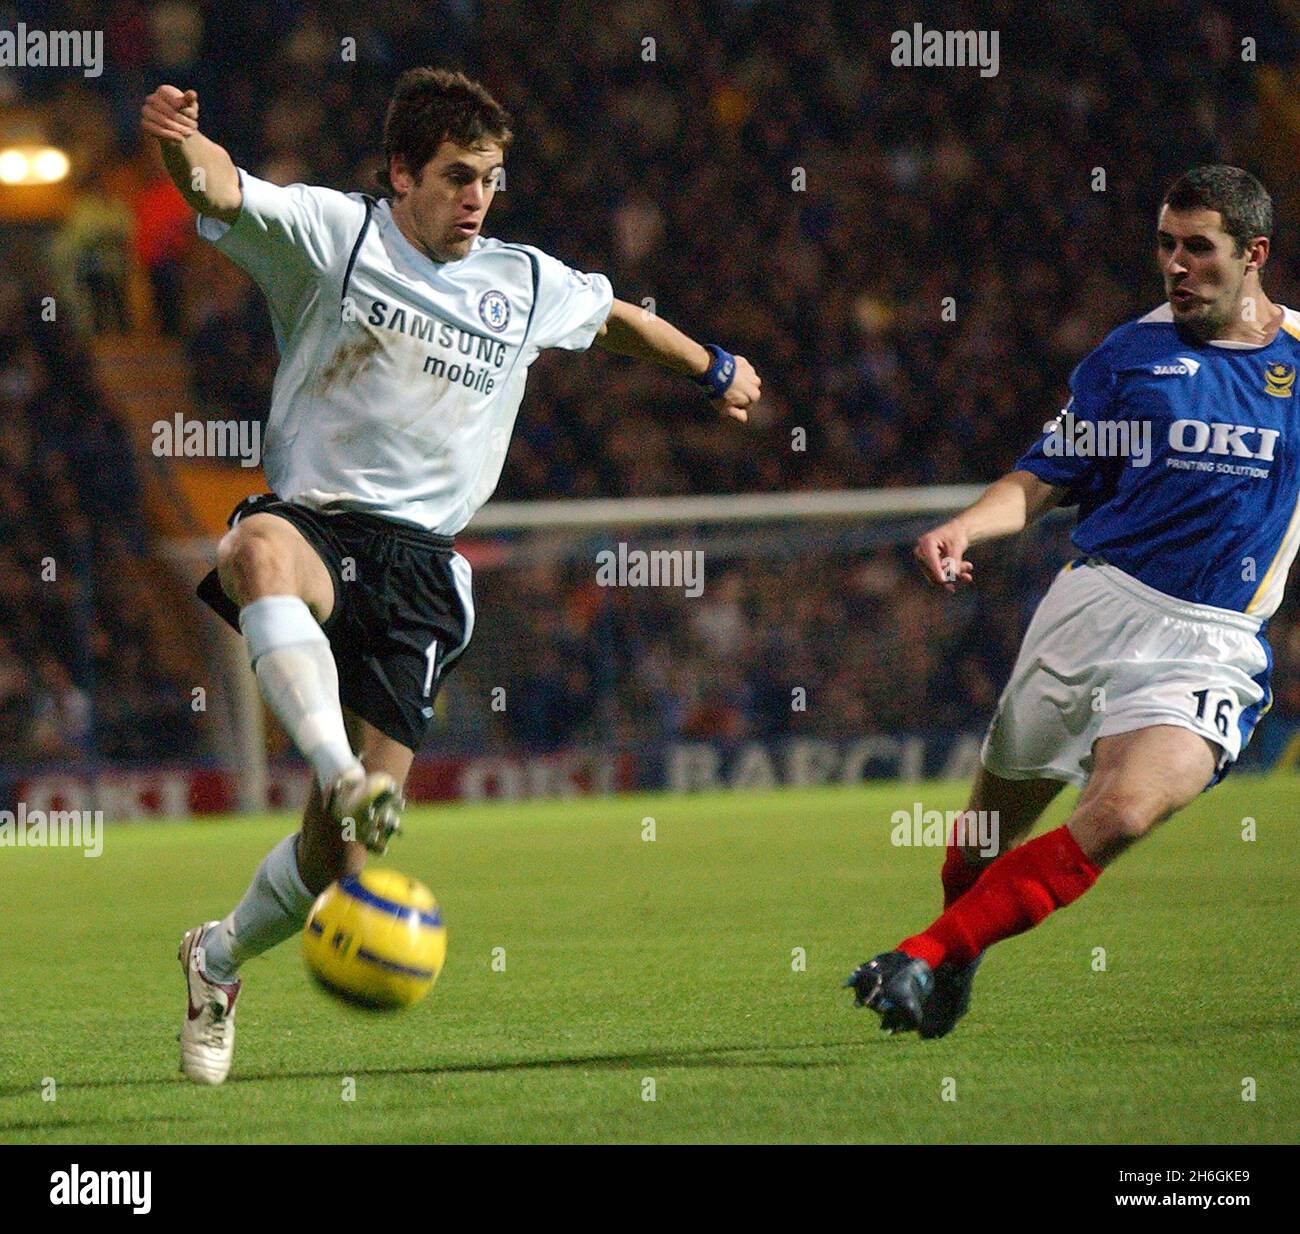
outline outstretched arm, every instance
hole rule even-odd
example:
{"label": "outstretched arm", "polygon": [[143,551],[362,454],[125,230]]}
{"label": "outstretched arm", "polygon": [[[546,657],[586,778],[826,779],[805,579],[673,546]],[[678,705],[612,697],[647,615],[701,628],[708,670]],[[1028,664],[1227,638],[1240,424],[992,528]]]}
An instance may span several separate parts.
{"label": "outstretched arm", "polygon": [[[656,363],[675,372],[695,378],[705,376],[714,365],[714,354],[663,319],[639,306],[615,299],[607,319],[597,334],[595,342],[611,352]],[[761,381],[748,361],[743,356],[734,356],[735,371],[725,389],[711,401],[720,411],[742,422],[747,419],[747,408],[757,402],[761,392]]]}
{"label": "outstretched arm", "polygon": [[226,150],[198,131],[198,96],[195,90],[182,91],[172,85],[163,85],[148,96],[142,107],[142,126],[145,132],[158,139],[165,167],[181,195],[200,214],[232,225],[238,217],[243,202],[237,169]]}
{"label": "outstretched arm", "polygon": [[1014,534],[1058,504],[1066,490],[1046,483],[1029,471],[1013,471],[990,485],[975,503],[947,522],[922,535],[918,540],[914,554],[928,577],[952,592],[957,582],[970,583],[973,577],[973,564],[962,558],[969,545]]}

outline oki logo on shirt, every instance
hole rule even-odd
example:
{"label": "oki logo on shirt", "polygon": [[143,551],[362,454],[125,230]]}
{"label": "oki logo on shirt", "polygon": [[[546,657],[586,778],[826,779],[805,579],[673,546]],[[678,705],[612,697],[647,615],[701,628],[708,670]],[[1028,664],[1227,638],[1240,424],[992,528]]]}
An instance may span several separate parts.
{"label": "oki logo on shirt", "polygon": [[1208,423],[1193,419],[1179,419],[1169,424],[1168,439],[1170,448],[1181,453],[1227,456],[1273,462],[1275,445],[1282,431],[1248,425],[1221,423]]}

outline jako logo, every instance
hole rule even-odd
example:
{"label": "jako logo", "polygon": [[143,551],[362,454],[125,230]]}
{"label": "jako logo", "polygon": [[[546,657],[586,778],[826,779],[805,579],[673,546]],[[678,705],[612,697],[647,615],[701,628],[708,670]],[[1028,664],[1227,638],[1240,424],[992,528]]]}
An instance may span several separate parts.
{"label": "jako logo", "polygon": [[68,1171],[56,1171],[51,1176],[50,1204],[55,1205],[103,1205],[130,1206],[136,1216],[151,1212],[151,1171],[109,1171],[93,1170],[81,1171],[77,1163],[73,1163]]}
{"label": "jako logo", "polygon": [[1194,375],[1199,369],[1201,362],[1191,358],[1183,357],[1177,357],[1177,363],[1171,364],[1158,364],[1153,366],[1152,373],[1156,376],[1179,375]]}
{"label": "jako logo", "polygon": [[[1281,434],[1280,430],[1259,428],[1254,426],[1222,423],[1208,423],[1190,419],[1176,420],[1169,426],[1168,441],[1171,449],[1184,453],[1205,453],[1273,461],[1275,443]],[[1258,434],[1258,449],[1252,449],[1245,440],[1251,434]]]}

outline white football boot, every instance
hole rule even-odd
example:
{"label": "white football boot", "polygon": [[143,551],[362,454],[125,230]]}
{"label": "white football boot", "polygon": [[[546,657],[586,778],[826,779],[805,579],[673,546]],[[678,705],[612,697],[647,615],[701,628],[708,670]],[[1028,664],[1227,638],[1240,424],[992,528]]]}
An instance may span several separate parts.
{"label": "white football boot", "polygon": [[355,839],[362,842],[367,849],[379,855],[385,854],[391,837],[400,833],[400,815],[405,803],[393,777],[385,772],[368,772],[359,765],[340,774],[330,787],[326,804],[328,815],[342,826],[352,822]]}
{"label": "white football boot", "polygon": [[204,972],[202,939],[207,930],[220,923],[213,921],[189,930],[183,937],[178,954],[187,981],[187,1013],[180,1032],[180,1070],[193,1081],[213,1085],[222,1083],[227,1077],[232,1061],[235,1032],[234,1018],[236,1001],[242,985],[242,981],[227,984],[212,982]]}

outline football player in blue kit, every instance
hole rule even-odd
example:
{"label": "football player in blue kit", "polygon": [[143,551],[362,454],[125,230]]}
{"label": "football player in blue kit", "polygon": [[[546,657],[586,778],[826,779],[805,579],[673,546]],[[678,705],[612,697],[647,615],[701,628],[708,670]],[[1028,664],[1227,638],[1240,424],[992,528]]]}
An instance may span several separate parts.
{"label": "football player in blue kit", "polygon": [[[1271,700],[1265,623],[1277,609],[1300,538],[1300,437],[1295,386],[1300,357],[1300,314],[1269,300],[1260,283],[1274,228],[1271,198],[1257,178],[1236,167],[1206,165],[1176,179],[1159,206],[1155,239],[1167,302],[1112,332],[1073,372],[1069,404],[1016,464],[968,509],[919,538],[915,553],[930,580],[952,592],[974,578],[967,547],[1017,532],[1054,506],[1077,504],[1076,557],[1060,572],[1037,609],[986,735],[968,810],[992,812],[999,825],[999,851],[986,856],[958,819],[942,869],[943,913],[926,928],[856,969],[848,983],[890,1032],[917,1030],[923,1038],[944,1036],[967,1010],[975,970],[988,946],[1029,929],[1084,894],[1121,853],[1220,779],[1238,757]],[[1025,839],[1046,807],[1068,782],[1082,789],[1065,824],[1033,840]]]}

